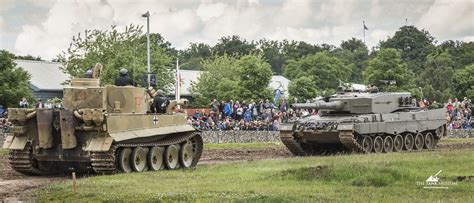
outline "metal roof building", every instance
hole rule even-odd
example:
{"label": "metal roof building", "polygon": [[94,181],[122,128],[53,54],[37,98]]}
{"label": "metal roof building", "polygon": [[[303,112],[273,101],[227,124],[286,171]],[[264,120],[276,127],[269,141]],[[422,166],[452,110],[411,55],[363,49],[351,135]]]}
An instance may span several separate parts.
{"label": "metal roof building", "polygon": [[30,87],[33,91],[33,94],[36,99],[41,99],[44,101],[51,98],[57,97],[62,99],[63,93],[63,83],[70,79],[70,76],[62,71],[59,67],[63,66],[59,63],[42,61],[20,60],[13,61],[17,64],[17,67],[21,67],[31,75],[31,78],[29,82]]}

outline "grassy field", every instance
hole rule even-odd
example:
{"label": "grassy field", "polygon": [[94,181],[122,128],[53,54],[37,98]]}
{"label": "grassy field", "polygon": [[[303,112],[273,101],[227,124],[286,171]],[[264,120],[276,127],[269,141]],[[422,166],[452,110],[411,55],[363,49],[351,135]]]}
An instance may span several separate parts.
{"label": "grassy field", "polygon": [[195,169],[125,174],[120,174],[109,176],[97,176],[78,180],[77,193],[72,193],[71,182],[59,183],[50,186],[36,193],[40,201],[50,201],[54,200],[69,201],[153,201],[161,200],[170,201],[248,201],[271,202],[318,201],[336,201],[365,202],[369,201],[396,202],[430,202],[437,201],[474,202],[474,180],[459,182],[455,185],[450,185],[448,189],[423,189],[422,183],[431,175],[443,170],[438,176],[441,181],[455,181],[458,176],[474,176],[474,150],[455,150],[412,153],[399,153],[296,158],[254,161],[241,163],[209,165],[200,166]]}
{"label": "grassy field", "polygon": [[474,143],[474,138],[444,138],[439,142],[442,143]]}

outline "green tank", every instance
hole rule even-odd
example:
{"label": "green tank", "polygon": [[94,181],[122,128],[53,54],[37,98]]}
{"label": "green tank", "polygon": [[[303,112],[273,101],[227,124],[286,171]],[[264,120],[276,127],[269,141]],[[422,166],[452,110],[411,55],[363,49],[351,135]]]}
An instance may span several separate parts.
{"label": "green tank", "polygon": [[164,169],[189,168],[195,166],[198,162],[202,153],[203,143],[200,132],[187,123],[186,114],[174,112],[176,105],[185,105],[186,101],[170,101],[166,108],[166,113],[156,114],[149,112],[154,90],[130,86],[100,86],[98,78],[77,78],[72,80],[71,86],[64,89],[64,98],[61,108],[49,108],[35,109],[9,108],[9,119],[13,124],[10,135],[6,138],[3,147],[10,150],[9,162],[12,168],[21,173],[34,175],[43,174],[62,173],[70,171],[86,172],[91,171],[101,174],[109,174],[117,172],[139,172],[148,170],[153,171]]}
{"label": "green tank", "polygon": [[301,156],[345,152],[362,152],[369,153],[396,152],[429,149],[433,149],[441,137],[446,136],[445,109],[421,109],[412,104],[412,98],[410,93],[406,92],[353,92],[345,90],[323,100],[318,100],[312,103],[294,103],[291,108],[298,109],[318,110],[317,115],[312,115],[290,122],[281,124],[279,129],[281,141],[294,155]]}

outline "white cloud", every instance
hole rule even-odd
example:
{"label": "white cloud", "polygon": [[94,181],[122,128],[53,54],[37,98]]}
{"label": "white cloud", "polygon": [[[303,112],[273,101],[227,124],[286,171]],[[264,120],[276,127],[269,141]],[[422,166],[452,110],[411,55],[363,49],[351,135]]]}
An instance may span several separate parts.
{"label": "white cloud", "polygon": [[427,30],[436,37],[458,39],[472,39],[474,27],[473,0],[449,1],[435,1],[431,0],[419,2],[405,1],[395,2],[375,0],[353,1],[293,0],[282,1],[258,0],[225,1],[207,0],[198,1],[186,0],[165,0],[158,2],[151,0],[130,1],[126,0],[76,0],[60,1],[48,0],[43,6],[39,0],[26,0],[45,7],[50,8],[45,19],[31,24],[21,25],[21,32],[17,34],[15,46],[17,54],[26,54],[39,55],[47,59],[51,59],[69,46],[72,36],[87,29],[108,29],[110,25],[115,24],[118,28],[122,28],[131,23],[146,26],[146,20],[140,15],[150,10],[150,31],[160,33],[177,48],[185,48],[191,42],[201,42],[215,44],[220,37],[230,35],[238,35],[249,40],[258,40],[263,38],[276,39],[302,40],[312,43],[327,43],[339,45],[341,41],[354,37],[363,39],[362,23],[364,19],[369,29],[366,33],[367,44],[371,47],[376,45],[380,40],[384,40],[401,26],[405,24],[405,17],[416,25]]}
{"label": "white cloud", "polygon": [[226,4],[222,3],[208,3],[204,2],[200,4],[196,11],[197,15],[204,21],[208,21],[209,19],[218,17],[222,15],[223,14],[226,7]]}
{"label": "white cloud", "polygon": [[450,37],[456,36],[461,37],[465,35],[474,35],[474,1],[470,0],[459,0],[455,1],[445,0],[436,0],[426,13],[422,15],[417,25],[428,30],[431,34],[438,37],[442,39],[446,39]]}

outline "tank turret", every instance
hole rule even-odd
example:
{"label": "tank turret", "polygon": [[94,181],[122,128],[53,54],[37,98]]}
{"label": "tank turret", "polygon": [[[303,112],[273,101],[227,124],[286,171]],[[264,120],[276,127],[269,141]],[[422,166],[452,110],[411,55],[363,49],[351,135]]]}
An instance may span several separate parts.
{"label": "tank turret", "polygon": [[351,93],[347,92],[334,95],[333,97],[329,98],[329,102],[319,100],[313,103],[295,103],[290,106],[296,109],[305,109],[328,110],[324,112],[338,112],[352,114],[386,113],[398,111],[405,109],[409,109],[413,108],[411,96],[411,94],[407,92],[389,93]]}

